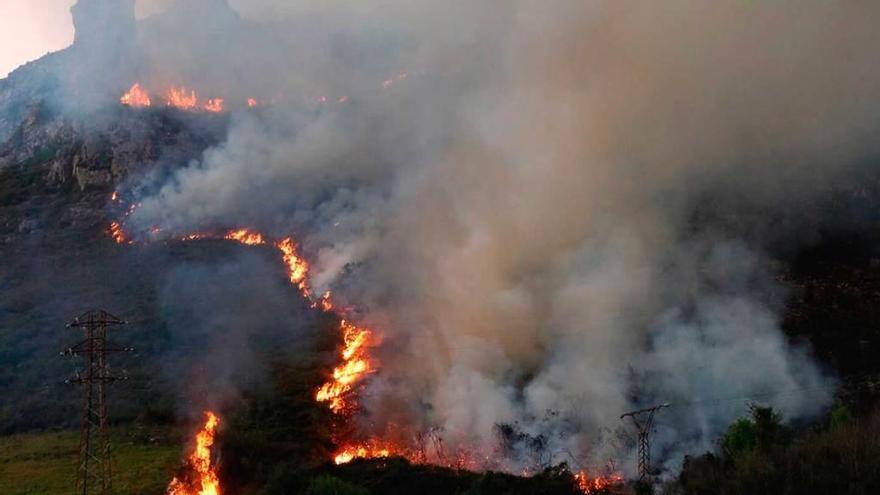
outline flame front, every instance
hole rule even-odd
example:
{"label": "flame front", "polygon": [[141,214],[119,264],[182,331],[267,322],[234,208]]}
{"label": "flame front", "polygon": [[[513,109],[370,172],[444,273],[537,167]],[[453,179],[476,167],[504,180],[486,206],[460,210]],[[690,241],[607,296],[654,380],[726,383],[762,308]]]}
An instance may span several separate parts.
{"label": "flame front", "polygon": [[[371,329],[357,324],[347,318],[340,318],[338,328],[342,338],[338,362],[329,378],[315,392],[315,401],[326,404],[333,413],[345,419],[351,419],[359,410],[357,391],[361,383],[379,367],[369,353],[378,343],[377,334]],[[335,307],[329,291],[322,294],[320,298],[313,298],[308,278],[310,266],[298,251],[298,245],[291,236],[271,243],[259,232],[246,228],[241,228],[222,233],[191,233],[178,238],[183,241],[222,239],[250,246],[271,245],[279,251],[290,283],[299,289],[302,295],[311,301],[313,307],[342,315],[346,312]],[[364,439],[336,438],[341,447],[333,456],[335,464],[344,464],[357,459],[384,458],[392,456],[402,456],[415,463],[435,463],[461,469],[483,470],[489,460],[465,451],[429,460],[425,451],[375,438]],[[209,412],[208,421],[196,440],[197,446],[188,463],[199,476],[198,489],[192,489],[193,485],[175,478],[168,487],[167,495],[220,495],[216,474],[210,463],[210,448],[213,443],[213,435],[218,419]],[[580,470],[574,477],[578,490],[587,495],[602,492],[615,485],[622,483],[623,479],[618,473],[597,477],[588,476],[586,472]],[[113,222],[111,229],[117,242],[128,242],[118,222]]]}
{"label": "flame front", "polygon": [[190,480],[174,477],[166,490],[166,495],[220,495],[220,485],[216,470],[216,466],[212,465],[211,454],[211,449],[214,443],[216,431],[220,420],[212,411],[206,411],[206,423],[196,436],[194,449],[187,459],[187,468],[191,471],[192,479]]}
{"label": "flame front", "polygon": [[[308,278],[310,266],[299,253],[297,244],[291,236],[276,240],[246,228],[226,232],[190,233],[178,238],[183,241],[194,241],[206,239],[223,239],[250,246],[271,245],[279,251],[287,273],[288,280],[312,303],[312,307],[341,316],[338,328],[343,340],[337,362],[330,377],[314,393],[315,400],[326,405],[335,414],[346,420],[352,420],[359,409],[357,391],[369,374],[376,372],[379,363],[370,356],[371,349],[377,345],[381,334],[341,317],[349,312],[345,308],[339,309],[333,302],[329,290],[319,298],[313,298]],[[469,452],[460,452],[431,461],[424,451],[405,441],[398,444],[375,438],[333,438],[341,447],[332,458],[336,464],[344,464],[358,458],[385,458],[394,455],[406,457],[415,463],[437,463],[458,468],[481,469],[482,457]],[[167,495],[219,495],[220,489],[215,467],[211,466],[210,450],[214,440],[214,432],[219,421],[213,413],[208,412],[206,425],[196,437],[196,448],[188,460],[188,466],[199,478],[193,484],[175,477],[168,486]],[[224,100],[220,98],[209,99],[201,104],[195,90],[172,87],[164,94],[167,106],[185,110],[215,112],[224,112]],[[590,477],[583,470],[573,475],[578,488],[584,495],[600,492],[624,481],[618,473],[602,477]],[[137,107],[152,105],[149,96],[136,82],[120,100],[122,104]],[[133,205],[120,221],[111,223],[110,234],[118,244],[132,244],[124,231],[125,218],[133,212],[137,205]],[[386,89],[409,78],[408,72],[398,72],[381,81],[381,88]],[[332,101],[343,104],[349,101],[348,95],[307,99],[324,105]],[[259,102],[253,98],[246,98],[247,108],[276,104],[274,99]],[[112,200],[116,203],[117,197],[115,192]]]}
{"label": "flame front", "polygon": [[168,90],[166,97],[166,104],[169,106],[184,110],[192,110],[197,107],[198,97],[194,89],[187,92],[186,88],[182,87],[179,88],[173,87]]}
{"label": "flame front", "polygon": [[310,292],[307,278],[309,267],[305,260],[301,258],[297,252],[297,245],[292,238],[286,237],[275,244],[276,248],[280,250],[282,254],[282,258],[287,268],[289,281],[300,289],[305,297],[310,297]]}
{"label": "flame front", "polygon": [[343,464],[350,462],[356,458],[386,458],[392,455],[392,449],[385,446],[379,446],[371,444],[364,444],[362,445],[350,446],[346,447],[334,456],[334,461],[336,465]]}
{"label": "flame front", "polygon": [[137,82],[119,99],[122,104],[136,108],[150,107],[152,102],[148,94],[141,88],[140,83]]}
{"label": "flame front", "polygon": [[[259,233],[251,231],[246,228],[228,232],[223,238],[227,240],[233,240],[245,245],[261,245],[265,243],[263,236]],[[200,234],[191,234],[187,240],[196,240],[195,236]]]}
{"label": "flame front", "polygon": [[332,379],[324,383],[317,391],[315,397],[318,402],[328,402],[329,408],[336,414],[355,409],[357,405],[350,398],[351,392],[356,384],[362,380],[368,374],[374,371],[368,352],[373,332],[365,328],[357,326],[343,319],[340,324],[344,345],[341,351],[342,362],[333,371]]}

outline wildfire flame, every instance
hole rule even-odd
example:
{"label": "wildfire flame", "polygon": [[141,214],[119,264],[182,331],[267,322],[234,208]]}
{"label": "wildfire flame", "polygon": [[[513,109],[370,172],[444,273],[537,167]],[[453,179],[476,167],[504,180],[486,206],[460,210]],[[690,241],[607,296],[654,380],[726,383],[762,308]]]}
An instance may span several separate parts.
{"label": "wildfire flame", "polygon": [[392,449],[388,447],[383,447],[370,444],[351,446],[345,448],[334,456],[334,462],[338,465],[350,462],[356,458],[388,458],[392,453]]}
{"label": "wildfire flame", "polygon": [[126,236],[120,223],[115,221],[111,223],[109,229],[110,233],[114,241],[118,244],[131,244],[132,242]]}
{"label": "wildfire flame", "polygon": [[325,382],[316,392],[315,398],[319,402],[328,402],[331,410],[335,413],[340,413],[351,410],[357,406],[348,398],[355,384],[359,382],[369,373],[374,371],[368,352],[372,334],[370,330],[357,326],[343,319],[340,324],[344,344],[340,354],[343,362],[333,370],[332,380]]}
{"label": "wildfire flame", "polygon": [[[315,401],[326,404],[333,413],[349,417],[357,412],[358,404],[355,392],[359,383],[376,370],[377,365],[370,355],[370,349],[377,344],[374,332],[343,317],[338,325],[344,343],[339,352],[339,364],[333,369],[332,376],[315,391]],[[175,477],[168,486],[167,495],[219,495],[219,483],[215,470],[211,465],[210,452],[219,419],[212,412],[206,412],[207,422],[196,438],[196,448],[188,460],[188,466],[198,479],[188,483]],[[272,244],[280,253],[286,268],[289,282],[300,290],[303,296],[312,301],[312,307],[320,307],[325,313],[335,310],[329,290],[316,300],[312,298],[308,277],[309,265],[299,253],[297,244],[292,237],[286,237]],[[405,446],[398,446],[374,438],[360,442],[347,442],[332,456],[335,464],[344,464],[359,458],[385,458],[395,455],[406,457],[415,463],[436,462],[426,460],[424,453]],[[247,228],[241,228],[222,234],[192,233],[179,238],[185,242],[206,239],[225,239],[249,246],[266,245],[268,241],[262,234]],[[622,475],[615,473],[604,476],[592,477],[583,470],[573,474],[577,487],[583,494],[590,495],[605,492],[610,488],[623,483]],[[480,461],[474,456],[462,451],[440,462],[456,468],[480,469]],[[117,243],[129,243],[119,222],[113,222],[110,229]],[[135,204],[127,214],[134,210]]]}
{"label": "wildfire flame", "polygon": [[120,102],[125,105],[137,108],[150,107],[151,105],[151,100],[148,94],[141,87],[139,82],[137,82],[120,98]]}
{"label": "wildfire flame", "polygon": [[621,485],[624,481],[623,476],[617,472],[606,476],[590,477],[585,471],[581,470],[573,475],[578,489],[583,493],[587,495],[605,492],[616,485]]}
{"label": "wildfire flame", "polygon": [[208,99],[203,108],[207,111],[216,113],[224,111],[224,99],[220,98],[214,98],[212,99]]}
{"label": "wildfire flame", "polygon": [[297,245],[292,238],[286,237],[275,244],[276,248],[280,250],[282,254],[282,258],[287,268],[289,281],[300,289],[305,297],[310,297],[310,289],[309,291],[307,276],[309,268],[308,264],[297,254]]}
{"label": "wildfire flame", "polygon": [[[181,87],[171,87],[164,92],[166,106],[192,111],[200,109],[209,112],[219,113],[225,111],[225,99],[217,97],[207,99],[201,105],[197,91],[180,86]],[[120,97],[120,102],[125,105],[137,108],[150,107],[152,103],[150,96],[142,87],[139,82],[135,82],[129,90]],[[345,104],[349,99],[348,94],[332,98],[322,94],[316,98],[307,100],[323,106],[333,101],[339,104]],[[397,83],[408,79],[410,73],[404,72],[398,72],[381,81],[381,88],[386,89]],[[246,101],[248,108],[255,108],[261,104],[256,98],[248,97]]]}
{"label": "wildfire flame", "polygon": [[[263,236],[259,233],[251,231],[246,228],[228,232],[224,237],[225,240],[233,240],[245,245],[261,245],[265,243]],[[193,240],[197,238],[190,238],[189,240]],[[192,234],[195,235],[200,235],[198,234]]]}
{"label": "wildfire flame", "polygon": [[196,436],[196,444],[194,449],[187,459],[187,467],[193,476],[193,480],[182,480],[175,476],[170,483],[166,491],[166,495],[220,495],[220,485],[216,470],[211,461],[211,449],[214,443],[216,431],[220,421],[216,414],[210,411],[205,411],[206,423]]}
{"label": "wildfire flame", "polygon": [[188,94],[186,88],[182,87],[171,87],[166,94],[166,104],[169,106],[184,110],[192,110],[197,107],[198,99],[196,92],[191,89]]}

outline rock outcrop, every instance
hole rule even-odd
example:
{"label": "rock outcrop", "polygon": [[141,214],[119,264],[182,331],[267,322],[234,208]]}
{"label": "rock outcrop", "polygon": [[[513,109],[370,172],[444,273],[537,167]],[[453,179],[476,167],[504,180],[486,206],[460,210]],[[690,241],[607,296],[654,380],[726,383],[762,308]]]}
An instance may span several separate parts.
{"label": "rock outcrop", "polygon": [[74,45],[85,50],[94,50],[104,52],[111,50],[124,49],[134,41],[136,25],[134,0],[79,0],[71,9],[75,31]]}

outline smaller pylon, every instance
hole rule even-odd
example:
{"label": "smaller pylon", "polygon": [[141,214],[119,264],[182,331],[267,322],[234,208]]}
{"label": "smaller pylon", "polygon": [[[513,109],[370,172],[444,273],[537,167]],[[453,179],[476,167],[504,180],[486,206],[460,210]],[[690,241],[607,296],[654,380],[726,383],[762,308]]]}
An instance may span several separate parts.
{"label": "smaller pylon", "polygon": [[83,393],[82,420],[76,493],[83,495],[97,494],[108,495],[112,488],[112,475],[109,440],[106,429],[107,419],[106,390],[108,383],[125,378],[113,375],[110,371],[107,360],[107,353],[132,351],[132,348],[118,346],[109,342],[106,336],[108,327],[122,325],[127,323],[103,310],[91,310],[76,318],[66,326],[81,328],[85,331],[85,339],[65,351],[61,354],[81,356],[86,360],[83,369],[77,371],[75,376],[66,382],[82,385]]}
{"label": "smaller pylon", "polygon": [[645,481],[650,475],[650,444],[649,435],[652,428],[655,415],[662,408],[669,407],[669,403],[665,403],[652,407],[625,413],[620,416],[620,420],[630,416],[638,432],[638,463],[639,481]]}

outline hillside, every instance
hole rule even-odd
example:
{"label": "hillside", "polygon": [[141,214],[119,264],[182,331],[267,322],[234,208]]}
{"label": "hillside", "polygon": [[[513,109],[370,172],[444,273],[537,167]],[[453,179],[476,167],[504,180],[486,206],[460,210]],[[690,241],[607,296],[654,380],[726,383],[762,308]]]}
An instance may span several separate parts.
{"label": "hillside", "polygon": [[880,485],[880,359],[880,65],[875,64],[880,7],[740,3],[706,7],[686,0],[676,9],[597,2],[481,4],[391,0],[379,7],[333,2],[179,0],[158,14],[138,20],[133,0],[78,0],[71,12],[76,33],[72,46],[23,65],[0,83],[0,494],[62,493],[71,487],[83,401],[76,381],[84,361],[71,350],[84,336],[70,321],[92,309],[104,309],[127,323],[112,328],[111,374],[108,419],[117,461],[116,492],[155,495],[605,494],[726,495],[874,493]]}

